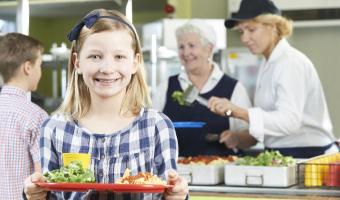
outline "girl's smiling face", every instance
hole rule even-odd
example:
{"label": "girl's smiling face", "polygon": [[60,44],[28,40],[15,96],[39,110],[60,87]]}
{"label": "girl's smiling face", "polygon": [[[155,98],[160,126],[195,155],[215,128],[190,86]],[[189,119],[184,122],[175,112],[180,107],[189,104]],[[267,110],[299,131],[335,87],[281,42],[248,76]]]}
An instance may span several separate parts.
{"label": "girl's smiling face", "polygon": [[118,95],[125,96],[126,88],[130,82],[132,75],[136,73],[139,61],[139,54],[135,55],[132,45],[132,38],[127,30],[115,30],[113,31],[108,31],[96,33],[89,35],[84,42],[83,46],[79,54],[74,53],[75,59],[75,66],[77,69],[77,73],[82,74],[85,83],[89,89],[92,97],[95,95],[101,98],[106,98]]}

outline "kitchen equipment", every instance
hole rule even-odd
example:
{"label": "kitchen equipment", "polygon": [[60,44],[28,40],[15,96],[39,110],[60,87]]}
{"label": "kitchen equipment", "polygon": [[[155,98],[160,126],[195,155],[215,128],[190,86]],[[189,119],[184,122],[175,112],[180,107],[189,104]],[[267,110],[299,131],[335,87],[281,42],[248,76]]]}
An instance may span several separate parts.
{"label": "kitchen equipment", "polygon": [[208,105],[208,100],[200,96],[198,91],[193,85],[189,85],[185,91],[183,93],[183,97],[186,103],[190,105],[191,104],[196,100],[201,104],[207,107]]}
{"label": "kitchen equipment", "polygon": [[276,166],[243,166],[232,163],[225,165],[225,181],[224,179],[226,185],[241,186],[269,187],[288,187],[292,185],[296,184],[296,165],[287,167],[285,166],[280,167]]}
{"label": "kitchen equipment", "polygon": [[187,164],[189,165],[182,164],[178,164],[178,171],[179,175],[183,177],[187,180],[189,184],[196,185],[215,185],[223,182],[224,164],[205,165]]}
{"label": "kitchen equipment", "polygon": [[205,139],[206,141],[213,142],[218,142],[220,138],[220,135],[219,134],[209,133],[207,135],[206,133]]}
{"label": "kitchen equipment", "polygon": [[198,185],[215,185],[223,182],[224,176],[224,165],[227,163],[234,162],[238,158],[235,156],[229,156],[225,157],[217,156],[194,156],[192,157],[180,157],[178,160],[178,171],[179,175],[186,179],[189,184]]}
{"label": "kitchen equipment", "polygon": [[[186,103],[190,105],[191,104],[196,100],[199,103],[204,106],[208,107],[208,100],[204,98],[199,95],[199,91],[192,85],[190,85],[184,91],[183,93],[183,97]],[[226,118],[232,114],[232,111],[231,110],[227,110],[225,113]]]}

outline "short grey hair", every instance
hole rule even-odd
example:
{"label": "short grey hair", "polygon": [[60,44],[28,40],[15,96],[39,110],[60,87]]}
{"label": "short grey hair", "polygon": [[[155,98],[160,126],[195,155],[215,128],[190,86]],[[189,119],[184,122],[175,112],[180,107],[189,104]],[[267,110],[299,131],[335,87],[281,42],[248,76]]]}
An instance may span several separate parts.
{"label": "short grey hair", "polygon": [[193,33],[198,35],[203,45],[206,46],[209,44],[210,44],[213,46],[213,50],[215,50],[216,46],[216,34],[212,26],[211,26],[203,20],[194,19],[176,29],[176,38],[178,41],[178,38],[182,35],[189,33]]}

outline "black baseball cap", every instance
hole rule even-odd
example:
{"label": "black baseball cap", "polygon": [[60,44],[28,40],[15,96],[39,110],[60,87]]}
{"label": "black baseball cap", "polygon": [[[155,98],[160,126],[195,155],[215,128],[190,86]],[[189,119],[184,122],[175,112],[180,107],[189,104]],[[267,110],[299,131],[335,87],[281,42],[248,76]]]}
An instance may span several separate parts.
{"label": "black baseball cap", "polygon": [[234,27],[238,21],[243,21],[251,19],[257,17],[258,15],[265,14],[272,14],[281,15],[281,11],[277,8],[271,0],[242,0],[240,4],[240,7],[237,13],[232,13],[231,17],[229,19],[225,20],[225,27],[229,29]]}

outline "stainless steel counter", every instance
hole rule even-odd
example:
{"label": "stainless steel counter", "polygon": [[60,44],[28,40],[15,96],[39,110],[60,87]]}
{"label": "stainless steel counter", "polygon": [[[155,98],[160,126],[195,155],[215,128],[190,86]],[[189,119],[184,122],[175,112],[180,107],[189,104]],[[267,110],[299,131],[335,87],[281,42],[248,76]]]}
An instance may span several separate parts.
{"label": "stainless steel counter", "polygon": [[257,194],[280,195],[284,195],[299,196],[303,195],[322,196],[326,196],[339,197],[340,199],[340,186],[337,190],[335,189],[331,189],[309,188],[300,188],[296,186],[292,186],[287,188],[273,188],[251,187],[238,187],[234,186],[232,187],[223,185],[211,186],[206,186],[190,185],[189,188],[190,192],[201,192],[224,193],[232,193],[253,194]]}

